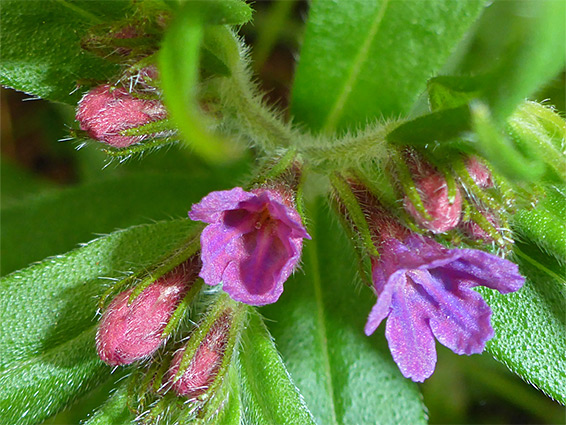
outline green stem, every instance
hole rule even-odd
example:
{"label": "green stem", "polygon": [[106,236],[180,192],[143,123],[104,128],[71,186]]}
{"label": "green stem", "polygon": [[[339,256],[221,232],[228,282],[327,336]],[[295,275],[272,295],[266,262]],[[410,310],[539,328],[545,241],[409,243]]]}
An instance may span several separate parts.
{"label": "green stem", "polygon": [[338,195],[340,201],[346,209],[349,216],[359,233],[364,246],[369,254],[376,257],[380,256],[373,242],[370,230],[365,216],[357,200],[350,187],[340,176],[334,174],[329,177],[332,185]]}

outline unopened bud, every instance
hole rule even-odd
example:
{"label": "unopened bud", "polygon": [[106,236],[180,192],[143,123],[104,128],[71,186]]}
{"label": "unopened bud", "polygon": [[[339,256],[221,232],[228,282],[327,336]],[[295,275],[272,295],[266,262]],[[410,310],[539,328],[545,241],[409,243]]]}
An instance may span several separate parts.
{"label": "unopened bud", "polygon": [[[482,227],[479,223],[473,220],[468,220],[460,224],[460,228],[464,234],[473,240],[481,240],[487,243],[493,242],[495,240],[494,235],[489,232]],[[482,220],[485,224],[493,226],[493,232],[497,232],[499,228],[496,217],[489,211],[477,212],[482,215],[479,216],[483,216]]]}
{"label": "unopened bud", "polygon": [[232,322],[230,312],[225,312],[213,324],[195,352],[190,362],[180,377],[175,380],[175,378],[179,369],[186,347],[177,352],[173,358],[168,374],[169,380],[172,384],[172,388],[178,395],[190,398],[195,398],[207,391],[217,374],[222,363],[228,342]]}
{"label": "unopened bud", "polygon": [[190,262],[181,265],[157,280],[149,286],[129,305],[129,300],[134,288],[123,292],[115,298],[103,315],[98,330],[96,338],[97,351],[101,359],[109,365],[125,365],[144,358],[154,353],[163,342],[162,333],[172,315],[196,277],[197,271]]}
{"label": "unopened bud", "polygon": [[159,100],[150,100],[137,98],[123,88],[113,88],[109,85],[102,85],[93,89],[83,97],[78,106],[76,117],[80,124],[80,128],[88,133],[91,138],[108,144],[114,147],[123,148],[142,141],[153,135],[129,136],[121,135],[120,132],[147,124],[154,121],[165,119],[167,114],[164,106]]}
{"label": "unopened bud", "polygon": [[467,159],[466,164],[466,169],[468,173],[478,187],[483,188],[490,188],[494,186],[493,177],[489,169],[475,157],[472,156]]}
{"label": "unopened bud", "polygon": [[404,199],[404,206],[406,210],[416,221],[421,226],[435,233],[443,233],[457,226],[460,220],[462,205],[462,200],[460,191],[456,188],[453,201],[450,203],[448,186],[445,177],[436,171],[415,180],[415,184],[419,193],[426,212],[430,215],[430,219],[424,218],[416,209],[407,196]]}

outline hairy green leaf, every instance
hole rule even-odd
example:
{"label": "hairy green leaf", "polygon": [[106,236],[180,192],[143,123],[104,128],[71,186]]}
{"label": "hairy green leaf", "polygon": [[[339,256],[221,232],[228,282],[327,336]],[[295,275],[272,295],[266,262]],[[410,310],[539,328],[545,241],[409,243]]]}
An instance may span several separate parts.
{"label": "hairy green leaf", "polygon": [[539,251],[525,244],[515,248],[515,261],[519,264],[521,273],[528,278],[525,286],[515,293],[505,295],[483,288],[478,288],[493,310],[492,323],[496,336],[488,342],[487,349],[494,357],[505,364],[522,378],[562,404],[566,404],[566,363],[563,356],[566,351],[566,282],[564,278],[564,268],[540,261],[545,255]]}
{"label": "hairy green leaf", "polygon": [[420,93],[425,89],[426,81],[438,71],[463,35],[482,10],[484,2],[472,0],[454,2],[447,0],[429,2],[371,1],[359,0],[336,2],[319,0],[312,2],[310,13],[292,95],[292,112],[295,117],[313,129],[326,132],[364,125],[368,119],[395,117],[408,114]]}
{"label": "hairy green leaf", "polygon": [[357,261],[349,240],[328,213],[318,206],[310,210],[311,224],[308,231],[314,239],[307,243],[303,252],[304,272],[297,272],[293,278],[286,283],[286,289],[279,302],[261,310],[268,319],[267,323],[294,381],[304,397],[307,405],[319,424],[348,424],[357,425],[381,423],[401,423],[414,424],[427,423],[417,386],[403,377],[392,360],[382,332],[368,338],[363,331],[365,321],[376,298],[369,289],[356,287]]}
{"label": "hairy green leaf", "polygon": [[91,1],[53,0],[31,1],[7,0],[2,2],[2,30],[0,34],[0,43],[2,47],[2,62],[0,66],[0,80],[3,85],[46,99],[73,104],[80,98],[80,93],[76,92],[77,80],[106,81],[119,71],[118,66],[92,54],[81,48],[81,40],[87,33],[90,28],[110,19],[120,19],[130,8],[132,3],[125,1]]}
{"label": "hairy green leaf", "polygon": [[187,239],[194,226],[188,219],[135,227],[109,235],[63,256],[49,259],[3,278],[0,282],[0,314],[2,318],[2,332],[0,336],[0,423],[34,424],[55,413],[106,378],[109,370],[96,355],[94,340],[97,322],[96,314],[98,299],[112,281],[107,279],[123,277],[125,272],[139,271],[162,260],[164,256],[178,247]]}
{"label": "hairy green leaf", "polygon": [[296,425],[305,424],[314,425],[315,423],[301,396],[292,381],[276,349],[273,341],[258,313],[252,312],[246,329],[242,336],[241,347],[238,358],[240,367],[240,396],[242,400],[243,408],[242,413],[245,419],[240,423],[283,424]]}
{"label": "hairy green leaf", "polygon": [[105,403],[96,410],[93,415],[88,418],[83,425],[125,425],[134,422],[134,416],[127,406],[127,381],[120,384],[105,402]]}
{"label": "hairy green leaf", "polygon": [[537,205],[531,210],[522,210],[513,216],[513,226],[517,233],[519,238],[528,240],[537,245],[545,253],[552,256],[563,265],[566,265],[566,224],[564,220],[566,216],[566,187],[549,187],[546,191],[546,197],[539,201]]}

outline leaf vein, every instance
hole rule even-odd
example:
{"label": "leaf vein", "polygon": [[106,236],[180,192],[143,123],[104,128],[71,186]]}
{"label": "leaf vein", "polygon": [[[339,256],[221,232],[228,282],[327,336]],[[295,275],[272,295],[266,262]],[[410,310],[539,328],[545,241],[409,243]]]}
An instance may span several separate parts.
{"label": "leaf vein", "polygon": [[346,103],[347,99],[351,92],[357,78],[361,70],[363,62],[365,62],[369,54],[371,44],[380,28],[385,14],[389,4],[389,0],[383,0],[381,6],[377,12],[367,35],[357,55],[350,68],[349,74],[336,101],[333,106],[329,114],[323,127],[323,132],[329,133],[335,129]]}

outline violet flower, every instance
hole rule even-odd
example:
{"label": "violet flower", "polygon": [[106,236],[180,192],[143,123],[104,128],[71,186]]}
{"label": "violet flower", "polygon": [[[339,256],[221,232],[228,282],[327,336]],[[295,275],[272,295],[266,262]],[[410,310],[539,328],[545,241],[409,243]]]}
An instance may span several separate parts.
{"label": "violet flower", "polygon": [[514,263],[482,251],[470,249],[448,249],[431,239],[412,234],[402,242],[396,239],[386,239],[381,246],[381,257],[373,262],[373,279],[378,299],[369,316],[364,331],[368,335],[372,334],[384,319],[388,318],[385,332],[393,358],[404,376],[416,382],[422,382],[433,374],[436,362],[435,338],[456,353],[469,355],[483,352],[486,342],[495,335],[490,323],[491,309],[473,287],[480,285],[495,289],[504,294],[516,291],[522,287],[524,280]]}
{"label": "violet flower", "polygon": [[303,238],[310,238],[292,201],[283,191],[263,188],[247,192],[237,187],[230,190],[213,192],[203,198],[200,203],[194,205],[189,213],[191,219],[209,223],[201,235],[202,260],[203,266],[199,275],[209,285],[216,285],[222,282],[223,288],[234,300],[253,305],[263,305],[276,302],[283,290],[283,284],[294,270],[300,259]]}

